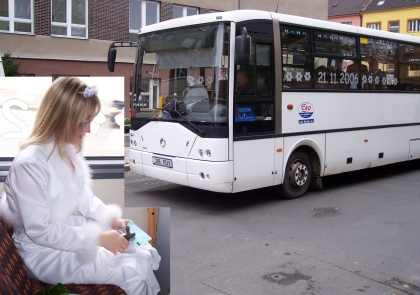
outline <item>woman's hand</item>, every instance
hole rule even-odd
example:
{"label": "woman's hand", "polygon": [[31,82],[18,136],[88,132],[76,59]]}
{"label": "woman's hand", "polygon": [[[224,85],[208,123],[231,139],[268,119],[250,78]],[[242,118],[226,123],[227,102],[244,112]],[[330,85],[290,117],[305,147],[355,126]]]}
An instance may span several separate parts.
{"label": "woman's hand", "polygon": [[112,222],[112,228],[116,230],[121,229],[125,232],[126,224],[126,223],[130,220],[126,219],[115,218]]}
{"label": "woman's hand", "polygon": [[108,231],[102,232],[99,237],[99,245],[105,248],[110,251],[115,255],[117,254],[117,251],[123,254],[128,247],[129,243],[129,241],[122,236],[118,231],[114,230],[110,230]]}

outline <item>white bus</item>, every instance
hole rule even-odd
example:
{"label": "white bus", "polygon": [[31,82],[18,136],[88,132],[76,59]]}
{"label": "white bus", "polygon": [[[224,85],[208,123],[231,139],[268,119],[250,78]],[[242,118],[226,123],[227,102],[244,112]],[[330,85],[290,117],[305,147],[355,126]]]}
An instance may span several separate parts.
{"label": "white bus", "polygon": [[[310,185],[321,189],[321,177],[351,171],[420,158],[420,38],[416,37],[271,12],[242,10],[208,14],[170,20],[145,27],[139,31],[131,101],[132,112],[130,136],[130,168],[134,173],[183,185],[216,192],[233,193],[271,186],[287,198],[301,197]],[[110,48],[110,56],[115,58],[115,48]],[[249,81],[247,86],[238,89],[245,80]]]}

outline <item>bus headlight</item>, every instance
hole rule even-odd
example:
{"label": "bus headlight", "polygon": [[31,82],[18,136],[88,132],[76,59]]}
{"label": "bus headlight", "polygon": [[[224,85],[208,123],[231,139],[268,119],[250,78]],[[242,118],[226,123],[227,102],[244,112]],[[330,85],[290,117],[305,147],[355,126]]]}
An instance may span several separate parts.
{"label": "bus headlight", "polygon": [[209,157],[211,157],[211,151],[209,150],[204,151],[206,152],[206,156]]}
{"label": "bus headlight", "polygon": [[201,157],[203,157],[204,153],[205,152],[201,149],[199,149],[198,152]]}

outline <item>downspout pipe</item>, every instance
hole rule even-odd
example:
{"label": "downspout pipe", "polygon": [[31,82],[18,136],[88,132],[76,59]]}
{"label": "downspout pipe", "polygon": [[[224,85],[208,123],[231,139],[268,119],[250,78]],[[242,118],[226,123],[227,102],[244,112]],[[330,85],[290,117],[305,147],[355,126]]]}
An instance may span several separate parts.
{"label": "downspout pipe", "polygon": [[242,0],[239,0],[238,7],[239,10],[242,10]]}

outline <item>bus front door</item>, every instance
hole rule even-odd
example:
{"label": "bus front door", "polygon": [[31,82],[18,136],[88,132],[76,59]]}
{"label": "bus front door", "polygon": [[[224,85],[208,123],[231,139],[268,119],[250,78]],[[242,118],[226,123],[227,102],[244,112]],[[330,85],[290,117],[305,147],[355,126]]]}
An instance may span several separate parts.
{"label": "bus front door", "polygon": [[274,139],[270,138],[269,139],[247,140],[235,141],[233,150],[234,164],[234,171],[233,192],[237,192],[270,186],[274,184],[275,173],[274,166]]}

